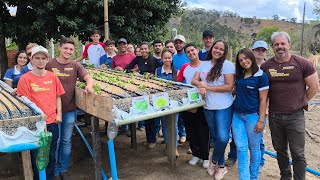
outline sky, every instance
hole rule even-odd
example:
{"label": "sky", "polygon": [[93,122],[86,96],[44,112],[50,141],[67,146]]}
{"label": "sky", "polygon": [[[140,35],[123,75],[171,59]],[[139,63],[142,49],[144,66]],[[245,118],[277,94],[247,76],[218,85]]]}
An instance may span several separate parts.
{"label": "sky", "polygon": [[314,0],[184,0],[187,4],[187,8],[203,8],[208,10],[210,9],[214,9],[218,11],[226,11],[226,10],[237,13],[242,17],[251,17],[256,16],[257,18],[268,19],[272,19],[272,15],[278,15],[281,19],[285,19],[289,20],[293,17],[297,18],[298,21],[301,22],[303,17],[303,6],[306,1],[306,13],[305,20],[313,20],[318,19],[317,15],[313,13],[314,4]]}

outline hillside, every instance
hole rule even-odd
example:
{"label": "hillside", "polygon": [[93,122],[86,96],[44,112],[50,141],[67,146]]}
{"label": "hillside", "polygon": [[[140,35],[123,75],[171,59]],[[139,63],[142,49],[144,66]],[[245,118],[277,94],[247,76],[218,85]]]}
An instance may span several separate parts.
{"label": "hillside", "polygon": [[251,35],[252,33],[256,33],[261,29],[265,27],[268,27],[272,26],[277,27],[284,31],[289,32],[301,30],[302,26],[302,24],[298,23],[294,23],[278,20],[257,19],[251,19],[255,22],[251,24],[247,24],[243,21],[240,20],[243,18],[237,17],[220,17],[217,21],[220,25],[225,25],[237,31],[241,30],[240,31],[245,34]]}

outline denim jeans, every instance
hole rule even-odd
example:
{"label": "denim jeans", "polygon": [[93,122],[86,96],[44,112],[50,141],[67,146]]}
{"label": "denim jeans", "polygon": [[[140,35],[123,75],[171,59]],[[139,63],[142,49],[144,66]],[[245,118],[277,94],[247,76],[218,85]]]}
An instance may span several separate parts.
{"label": "denim jeans", "polygon": [[179,113],[178,124],[178,133],[180,136],[181,137],[186,137],[187,136],[184,124],[182,117],[182,113]]}
{"label": "denim jeans", "polygon": [[[59,132],[58,125],[54,123],[47,125],[47,130],[52,133],[52,141],[50,147],[49,157],[49,161],[48,165],[46,169],[46,179],[49,180],[53,180],[54,176],[54,170],[56,162],[56,155],[57,141],[59,137]],[[31,157],[32,167],[34,175],[34,180],[38,180],[39,179],[39,175],[38,170],[36,164],[36,160],[38,153],[38,149],[34,149],[36,150],[31,150]]]}
{"label": "denim jeans", "polygon": [[232,116],[232,108],[231,106],[225,109],[215,110],[210,110],[204,109],[205,120],[206,119],[210,134],[213,134],[215,138],[214,143],[214,150],[212,158],[212,161],[217,162],[219,166],[224,166],[224,162],[225,160],[224,155],[226,147],[228,143]]}
{"label": "denim jeans", "polygon": [[[228,159],[231,159],[236,161],[237,159],[237,151],[233,136],[232,137],[232,141],[230,143],[230,152],[228,154]],[[264,166],[265,159],[264,157],[265,149],[265,145],[263,139],[263,131],[262,133],[261,131],[262,135],[260,143],[261,158],[260,163],[260,167]],[[265,122],[266,124],[266,120],[265,118]]]}
{"label": "denim jeans", "polygon": [[[237,146],[238,162],[239,180],[258,180],[260,163],[261,157],[260,144],[262,133],[256,133],[255,128],[260,116],[256,113],[250,114],[236,113],[236,111],[233,116],[232,125],[232,129],[235,142],[236,146]],[[250,164],[249,166],[248,159],[248,150],[250,150]]]}
{"label": "denim jeans", "polygon": [[[162,131],[165,144],[167,144],[168,138],[168,116],[162,116],[164,117],[160,117],[161,121]],[[177,125],[178,121],[179,115],[180,114],[176,113],[175,119],[176,131],[175,129],[176,135],[176,139],[178,142],[178,123]],[[175,144],[178,145],[178,143]]]}
{"label": "denim jeans", "polygon": [[143,121],[139,121],[138,124],[138,128],[145,128],[145,122]]}
{"label": "denim jeans", "polygon": [[290,149],[292,160],[294,174],[293,176],[294,180],[305,180],[306,170],[306,166],[307,166],[304,152],[305,146],[305,125],[304,110],[299,111],[294,113],[289,114],[285,114],[269,113],[269,125],[271,133],[272,141],[274,148],[277,153],[277,158],[279,169],[280,167],[281,180],[289,180],[292,178],[291,167],[289,161],[288,148],[288,144]]}
{"label": "denim jeans", "polygon": [[57,162],[55,168],[55,173],[54,171],[55,176],[59,176],[59,173],[67,172],[68,170],[71,152],[72,141],[71,143],[71,141],[76,119],[76,109],[75,111],[69,112],[63,112],[62,115],[62,122],[63,123],[59,124],[59,129],[60,137],[58,141],[57,149],[56,153]]}
{"label": "denim jeans", "polygon": [[146,120],[145,123],[145,129],[146,133],[147,143],[156,143],[157,137],[157,126],[159,126],[160,122],[160,118],[153,118],[155,119]]}

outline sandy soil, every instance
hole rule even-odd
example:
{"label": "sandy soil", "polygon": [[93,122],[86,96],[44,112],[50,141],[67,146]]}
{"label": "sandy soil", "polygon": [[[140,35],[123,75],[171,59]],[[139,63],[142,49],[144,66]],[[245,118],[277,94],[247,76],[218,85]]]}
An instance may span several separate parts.
{"label": "sandy soil", "polygon": [[[191,159],[191,155],[186,154],[187,149],[186,145],[180,146],[178,148],[180,155],[176,163],[176,170],[170,170],[167,158],[163,155],[163,151],[166,145],[160,144],[163,138],[158,138],[158,143],[155,150],[147,150],[143,144],[145,140],[145,136],[144,132],[137,131],[138,149],[137,151],[130,149],[130,139],[125,135],[118,135],[115,141],[118,175],[120,179],[166,180],[167,179],[212,179],[199,163],[196,167],[188,165],[188,160]],[[311,139],[306,133],[306,155],[308,166],[316,170],[320,170],[320,134],[319,130],[320,124],[320,118],[319,114],[320,109],[320,105],[311,105],[309,110],[306,114],[306,126],[309,131],[318,134],[318,135],[313,134],[315,139]],[[93,179],[92,164],[92,160],[89,156],[74,165],[70,171],[75,179]],[[276,159],[269,156],[265,155],[266,160],[265,165],[260,174],[260,179],[267,180],[280,179],[279,171]],[[103,160],[103,167],[109,176],[110,172],[108,157],[107,145],[104,143],[102,144]],[[229,180],[238,179],[237,165],[235,165],[229,169],[224,179]],[[274,151],[272,146],[269,128],[267,125],[265,132],[264,138],[267,150]],[[310,173],[307,173],[307,180],[313,180],[320,179],[320,177],[315,176]],[[312,100],[315,101],[320,101],[320,93]],[[102,137],[103,142],[107,141],[107,137]],[[227,151],[229,150],[229,145]]]}

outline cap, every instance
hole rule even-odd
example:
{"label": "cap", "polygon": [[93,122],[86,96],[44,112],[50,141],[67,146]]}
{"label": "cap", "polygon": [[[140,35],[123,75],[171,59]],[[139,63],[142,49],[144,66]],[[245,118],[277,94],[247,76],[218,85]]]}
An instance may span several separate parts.
{"label": "cap", "polygon": [[121,38],[118,40],[118,44],[119,43],[123,42],[127,44],[127,40],[125,38]]}
{"label": "cap", "polygon": [[183,41],[181,42],[186,42],[185,37],[182,35],[178,35],[174,37],[174,41],[179,40]]}
{"label": "cap", "polygon": [[116,43],[114,41],[109,39],[109,40],[106,41],[105,44],[107,46],[111,44],[115,45],[114,44]]}
{"label": "cap", "polygon": [[268,49],[268,44],[264,41],[257,41],[253,44],[252,49],[255,49],[261,47],[266,49],[267,51]]}
{"label": "cap", "polygon": [[209,30],[205,30],[203,33],[202,37],[204,38],[205,37],[214,37],[213,31]]}
{"label": "cap", "polygon": [[35,54],[39,53],[43,53],[44,54],[49,58],[49,54],[47,49],[42,46],[37,46],[32,48],[31,59]]}

